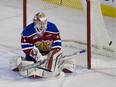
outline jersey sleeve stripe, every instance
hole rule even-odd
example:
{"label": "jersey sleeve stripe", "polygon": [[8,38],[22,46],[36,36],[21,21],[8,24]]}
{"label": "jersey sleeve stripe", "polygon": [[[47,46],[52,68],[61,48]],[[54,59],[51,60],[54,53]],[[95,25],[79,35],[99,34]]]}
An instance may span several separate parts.
{"label": "jersey sleeve stripe", "polygon": [[32,49],[34,47],[29,47],[25,48],[22,48],[23,51],[26,50]]}
{"label": "jersey sleeve stripe", "polygon": [[59,42],[61,42],[61,40],[55,40],[54,43]]}
{"label": "jersey sleeve stripe", "polygon": [[52,49],[57,48],[61,48],[61,46],[55,46],[51,47]]}
{"label": "jersey sleeve stripe", "polygon": [[55,34],[59,34],[59,32],[58,32],[46,31],[46,32]]}
{"label": "jersey sleeve stripe", "polygon": [[53,46],[61,46],[61,42],[57,42],[53,43],[52,47]]}
{"label": "jersey sleeve stripe", "polygon": [[29,44],[25,44],[23,45],[21,44],[22,49],[33,47],[33,45]]}
{"label": "jersey sleeve stripe", "polygon": [[29,43],[21,43],[21,45],[32,45]]}

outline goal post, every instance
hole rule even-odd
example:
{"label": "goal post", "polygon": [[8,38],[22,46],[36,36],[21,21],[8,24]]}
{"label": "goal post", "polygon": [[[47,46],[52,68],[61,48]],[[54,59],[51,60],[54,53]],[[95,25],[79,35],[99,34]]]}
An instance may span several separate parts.
{"label": "goal post", "polygon": [[25,28],[27,24],[27,0],[23,0],[23,28]]}
{"label": "goal post", "polygon": [[87,68],[90,69],[91,69],[91,19],[90,15],[91,17],[90,12],[90,0],[86,0],[87,4],[87,18],[86,16],[87,20]]}

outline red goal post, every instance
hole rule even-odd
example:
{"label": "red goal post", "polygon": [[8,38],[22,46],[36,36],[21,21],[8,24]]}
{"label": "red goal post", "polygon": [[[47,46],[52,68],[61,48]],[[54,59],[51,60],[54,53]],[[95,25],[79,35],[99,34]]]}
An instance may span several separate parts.
{"label": "red goal post", "polygon": [[27,23],[27,0],[23,0],[23,29],[26,27]]}
{"label": "red goal post", "polygon": [[90,19],[91,21],[90,17],[91,19],[90,14],[90,0],[86,0],[87,2],[87,18],[86,16],[87,20],[87,65],[88,69],[91,69],[91,29],[90,24],[91,26],[91,22]]}

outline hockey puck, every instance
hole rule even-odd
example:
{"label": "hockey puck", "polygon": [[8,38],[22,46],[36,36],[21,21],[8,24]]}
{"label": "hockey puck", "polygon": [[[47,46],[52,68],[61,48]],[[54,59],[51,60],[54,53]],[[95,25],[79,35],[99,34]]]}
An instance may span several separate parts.
{"label": "hockey puck", "polygon": [[112,44],[112,41],[110,41],[109,46]]}

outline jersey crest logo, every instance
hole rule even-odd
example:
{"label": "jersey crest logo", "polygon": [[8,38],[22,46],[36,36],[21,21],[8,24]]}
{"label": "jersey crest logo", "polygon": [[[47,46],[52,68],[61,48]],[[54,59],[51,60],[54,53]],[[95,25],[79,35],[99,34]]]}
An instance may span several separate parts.
{"label": "jersey crest logo", "polygon": [[42,42],[38,41],[36,43],[37,48],[41,51],[47,51],[51,50],[52,42],[53,41],[40,41]]}

